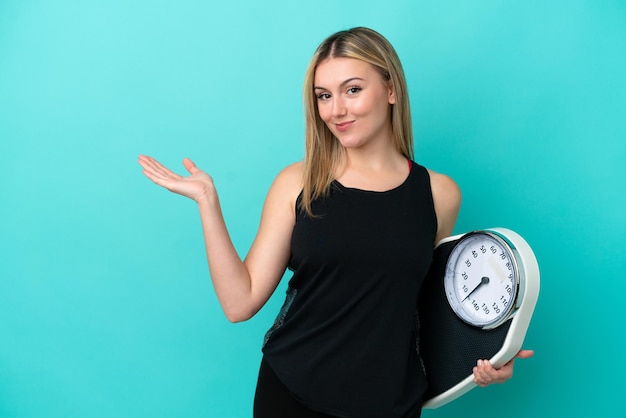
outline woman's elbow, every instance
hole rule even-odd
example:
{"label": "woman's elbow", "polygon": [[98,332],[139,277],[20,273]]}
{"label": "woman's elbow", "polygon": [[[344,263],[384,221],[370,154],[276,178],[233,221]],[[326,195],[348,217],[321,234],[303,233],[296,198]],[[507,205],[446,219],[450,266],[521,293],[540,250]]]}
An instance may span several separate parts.
{"label": "woman's elbow", "polygon": [[256,311],[249,309],[224,309],[224,313],[228,321],[232,323],[237,323],[244,322],[250,319],[255,315]]}

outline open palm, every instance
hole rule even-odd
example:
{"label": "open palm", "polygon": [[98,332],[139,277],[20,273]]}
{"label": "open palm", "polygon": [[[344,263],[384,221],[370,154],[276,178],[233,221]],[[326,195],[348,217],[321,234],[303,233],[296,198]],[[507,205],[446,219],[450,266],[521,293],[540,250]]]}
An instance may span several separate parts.
{"label": "open palm", "polygon": [[198,168],[190,159],[185,158],[182,163],[190,175],[185,177],[173,172],[153,158],[148,156],[140,155],[138,161],[142,168],[145,175],[156,184],[165,188],[173,192],[187,197],[197,201],[204,196],[214,187],[212,178],[206,173]]}

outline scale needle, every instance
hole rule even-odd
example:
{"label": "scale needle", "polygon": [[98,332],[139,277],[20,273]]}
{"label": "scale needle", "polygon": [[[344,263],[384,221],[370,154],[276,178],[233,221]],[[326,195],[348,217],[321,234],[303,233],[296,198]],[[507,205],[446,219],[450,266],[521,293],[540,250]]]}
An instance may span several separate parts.
{"label": "scale needle", "polygon": [[471,291],[470,291],[462,301],[461,303],[465,301],[468,298],[479,288],[483,285],[489,283],[489,278],[485,276],[484,275],[481,279],[480,283]]}

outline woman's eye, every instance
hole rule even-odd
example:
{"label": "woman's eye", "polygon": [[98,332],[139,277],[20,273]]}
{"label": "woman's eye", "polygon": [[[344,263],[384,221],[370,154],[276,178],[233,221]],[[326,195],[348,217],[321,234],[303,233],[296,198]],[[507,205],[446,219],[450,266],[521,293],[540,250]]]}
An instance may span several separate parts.
{"label": "woman's eye", "polygon": [[347,92],[349,94],[356,94],[362,90],[360,87],[350,87]]}
{"label": "woman's eye", "polygon": [[330,98],[330,95],[327,93],[320,93],[322,94],[318,94],[317,98],[319,99],[317,100],[326,100]]}

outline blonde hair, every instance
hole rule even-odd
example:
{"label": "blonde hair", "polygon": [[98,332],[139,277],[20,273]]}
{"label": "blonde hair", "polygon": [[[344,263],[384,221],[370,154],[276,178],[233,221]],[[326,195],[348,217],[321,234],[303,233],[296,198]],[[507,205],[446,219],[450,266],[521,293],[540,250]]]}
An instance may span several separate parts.
{"label": "blonde hair", "polygon": [[368,63],[378,70],[384,80],[390,81],[395,97],[395,104],[391,105],[391,119],[392,139],[398,151],[407,158],[413,159],[413,145],[412,128],[407,86],[401,63],[393,46],[381,35],[375,31],[364,27],[358,27],[335,33],[322,42],[315,51],[305,76],[303,97],[304,101],[306,127],[305,134],[305,151],[302,199],[299,206],[310,216],[314,216],[311,209],[312,201],[326,194],[344,157],[344,150],[319,115],[314,87],[314,80],[317,67],[321,62],[329,58],[354,58]]}

